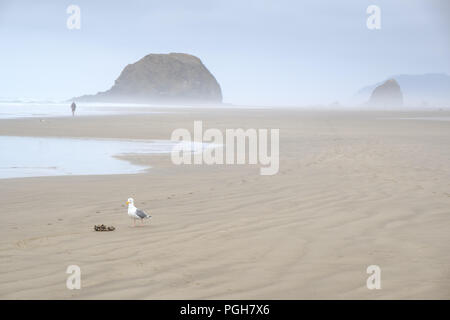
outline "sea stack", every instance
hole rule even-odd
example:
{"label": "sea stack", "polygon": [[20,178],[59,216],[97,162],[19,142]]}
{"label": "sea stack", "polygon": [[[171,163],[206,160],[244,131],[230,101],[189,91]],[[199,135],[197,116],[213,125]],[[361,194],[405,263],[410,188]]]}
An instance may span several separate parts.
{"label": "sea stack", "polygon": [[401,89],[399,85],[395,79],[389,79],[382,84],[376,87],[373,91],[371,95],[370,99],[368,103],[370,106],[379,107],[390,108],[395,107],[399,107],[403,106],[403,95]]}
{"label": "sea stack", "polygon": [[115,82],[111,89],[92,95],[87,95],[72,99],[78,102],[126,102],[149,103],[172,103],[176,104],[189,103],[222,103],[222,97],[221,87],[215,78],[203,64],[200,59],[192,55],[181,53],[171,53],[169,54],[149,54],[138,61],[125,67]]}

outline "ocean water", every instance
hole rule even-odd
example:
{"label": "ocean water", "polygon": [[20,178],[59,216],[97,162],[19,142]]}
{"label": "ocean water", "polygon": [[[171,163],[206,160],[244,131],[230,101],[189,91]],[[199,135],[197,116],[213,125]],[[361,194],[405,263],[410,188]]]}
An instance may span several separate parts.
{"label": "ocean water", "polygon": [[[155,154],[170,153],[174,146],[180,147],[180,143],[169,141],[116,140],[105,139],[61,138],[32,137],[0,136],[0,179],[47,176],[80,175],[131,174],[141,173],[149,167],[132,164],[125,160],[118,159],[113,156],[128,154]],[[188,150],[193,153],[200,152],[209,146],[198,142],[184,142],[182,146],[183,150]]]}
{"label": "ocean water", "polygon": [[399,118],[397,119],[406,120],[416,120],[433,121],[450,121],[450,117],[440,116],[436,116],[438,117],[409,117]]}
{"label": "ocean water", "polygon": [[[72,115],[70,107],[70,103],[12,103],[0,102],[0,119],[30,118],[49,117],[71,117]],[[75,116],[113,115],[130,114],[137,113],[141,114],[142,113],[148,114],[153,113],[160,113],[162,112],[150,111],[142,107],[141,105],[105,104],[100,104],[83,104],[77,105]]]}
{"label": "ocean water", "polygon": [[[213,108],[222,108],[226,106],[222,105],[171,105],[149,104],[117,103],[77,103],[76,116],[110,115],[133,114],[146,114],[174,112],[173,109]],[[71,103],[67,102],[63,103],[51,102],[4,102],[0,101],[0,119],[30,118],[31,117],[68,117],[72,116],[70,107]],[[242,109],[270,109],[271,107],[237,106],[231,105],[226,105],[227,109],[235,108]],[[159,111],[154,111],[156,109]]]}

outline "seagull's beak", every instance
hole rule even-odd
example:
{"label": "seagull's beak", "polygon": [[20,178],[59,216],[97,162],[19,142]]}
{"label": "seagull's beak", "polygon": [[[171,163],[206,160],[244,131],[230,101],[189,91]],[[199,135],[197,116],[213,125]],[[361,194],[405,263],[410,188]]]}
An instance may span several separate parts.
{"label": "seagull's beak", "polygon": [[127,206],[129,203],[129,201],[126,201]]}

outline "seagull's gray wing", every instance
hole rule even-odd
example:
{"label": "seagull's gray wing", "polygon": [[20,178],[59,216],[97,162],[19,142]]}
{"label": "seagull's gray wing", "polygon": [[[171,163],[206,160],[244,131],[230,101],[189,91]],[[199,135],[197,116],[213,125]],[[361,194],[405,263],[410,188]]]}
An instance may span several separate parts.
{"label": "seagull's gray wing", "polygon": [[145,212],[139,209],[136,209],[136,214],[139,218],[143,219],[149,217]]}

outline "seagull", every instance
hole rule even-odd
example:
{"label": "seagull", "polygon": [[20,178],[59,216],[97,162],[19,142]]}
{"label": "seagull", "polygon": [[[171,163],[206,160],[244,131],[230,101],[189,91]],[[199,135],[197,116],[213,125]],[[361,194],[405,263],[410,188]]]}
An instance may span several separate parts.
{"label": "seagull", "polygon": [[133,198],[129,198],[126,203],[127,205],[128,203],[128,217],[129,215],[132,219],[133,217],[133,226],[136,226],[136,219],[140,219],[143,225],[143,220],[149,218],[151,218],[151,216],[141,210],[136,208],[134,205],[134,200]]}

